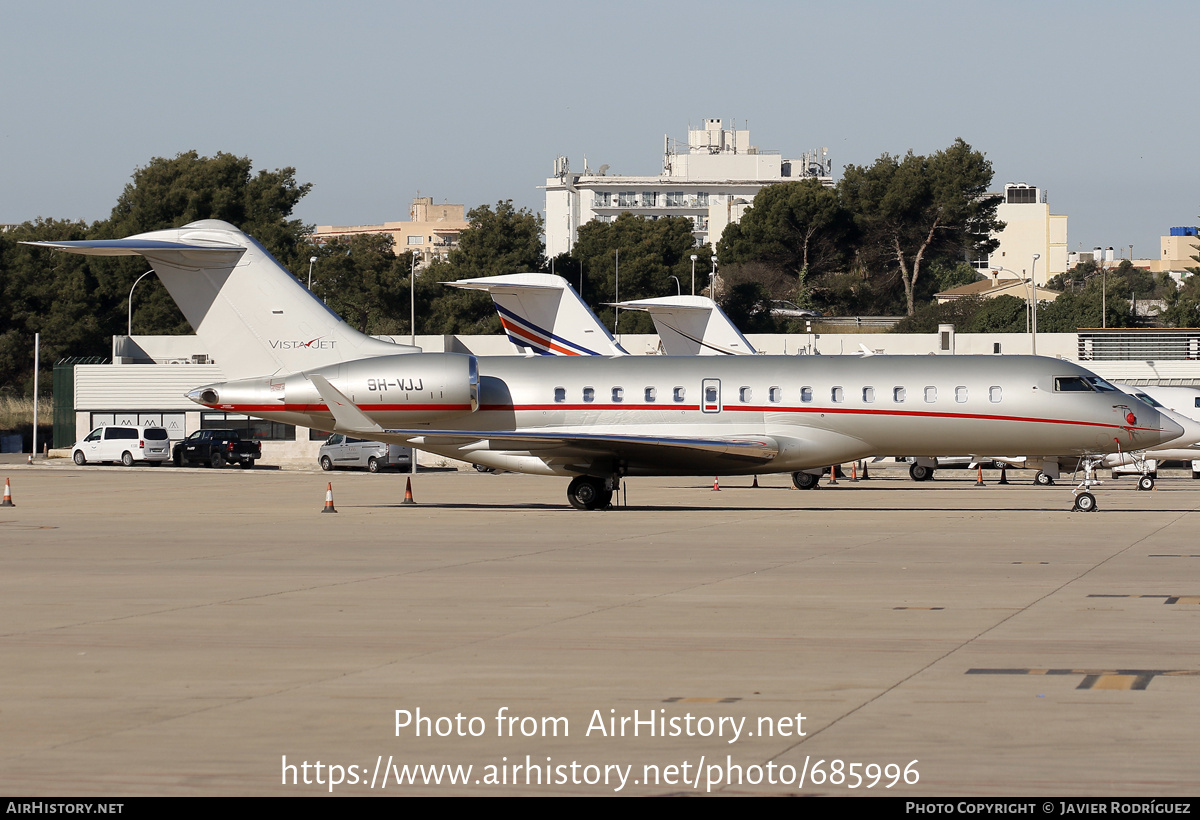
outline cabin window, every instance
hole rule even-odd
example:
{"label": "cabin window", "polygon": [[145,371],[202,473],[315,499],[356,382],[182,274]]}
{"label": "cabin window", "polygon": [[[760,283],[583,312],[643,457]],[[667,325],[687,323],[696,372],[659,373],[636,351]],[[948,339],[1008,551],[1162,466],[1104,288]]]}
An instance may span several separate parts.
{"label": "cabin window", "polygon": [[864,387],[862,391],[862,399],[864,403],[873,403],[875,399],[875,389],[872,387]]}
{"label": "cabin window", "polygon": [[1055,392],[1094,392],[1092,387],[1083,377],[1055,377]]}
{"label": "cabin window", "polygon": [[716,403],[718,400],[718,396],[717,387],[709,385],[704,388],[705,403],[710,404]]}
{"label": "cabin window", "polygon": [[801,401],[807,403],[813,401],[813,388],[809,386],[805,386],[801,388]]}
{"label": "cabin window", "polygon": [[831,400],[835,403],[839,403],[844,401],[844,391],[843,387],[838,386],[831,389]]}
{"label": "cabin window", "polygon": [[624,392],[622,387],[613,387],[611,392],[612,398],[612,403],[619,403],[623,401]]}
{"label": "cabin window", "polygon": [[895,403],[904,403],[906,399],[906,388],[901,386],[896,386],[893,390],[893,399]]}
{"label": "cabin window", "polygon": [[769,400],[773,403],[780,403],[782,400],[782,389],[777,386],[772,386],[769,390]]}
{"label": "cabin window", "polygon": [[656,388],[652,387],[646,387],[644,393],[644,398],[647,403],[652,403],[656,401]]}
{"label": "cabin window", "polygon": [[955,400],[959,403],[965,403],[968,398],[968,392],[966,386],[957,386],[955,389]]}
{"label": "cabin window", "polygon": [[565,402],[566,396],[566,391],[564,387],[556,387],[554,390],[554,401],[560,403]]}
{"label": "cabin window", "polygon": [[989,389],[989,398],[992,403],[1000,403],[1002,399],[1002,388],[999,386],[991,386]]}
{"label": "cabin window", "polygon": [[595,397],[595,392],[593,387],[583,387],[582,397],[584,402],[587,403],[593,402]]}
{"label": "cabin window", "polygon": [[742,403],[747,403],[751,401],[752,397],[752,388],[744,386],[739,389],[739,398]]}
{"label": "cabin window", "polygon": [[676,402],[683,402],[685,399],[685,388],[681,386],[676,386],[673,390],[673,400]]}
{"label": "cabin window", "polygon": [[927,386],[924,390],[924,398],[927,403],[934,403],[937,399],[937,390],[935,386]]}

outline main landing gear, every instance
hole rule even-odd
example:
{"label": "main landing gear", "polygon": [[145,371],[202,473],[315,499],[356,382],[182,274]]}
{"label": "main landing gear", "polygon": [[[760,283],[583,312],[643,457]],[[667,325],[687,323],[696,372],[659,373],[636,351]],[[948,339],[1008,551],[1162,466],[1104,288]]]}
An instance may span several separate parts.
{"label": "main landing gear", "polygon": [[571,482],[567,491],[567,498],[573,508],[583,510],[594,510],[607,508],[611,502],[616,482],[612,479],[604,479],[591,476],[577,476]]}
{"label": "main landing gear", "polygon": [[792,473],[792,479],[794,487],[801,490],[819,488],[820,475],[800,471]]}

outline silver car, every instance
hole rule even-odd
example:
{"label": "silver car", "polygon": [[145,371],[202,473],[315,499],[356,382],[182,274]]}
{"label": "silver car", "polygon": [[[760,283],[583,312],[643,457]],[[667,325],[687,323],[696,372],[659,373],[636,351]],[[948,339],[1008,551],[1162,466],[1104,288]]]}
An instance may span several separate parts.
{"label": "silver car", "polygon": [[412,454],[411,448],[405,446],[355,438],[336,433],[331,435],[319,451],[318,460],[322,470],[329,471],[340,467],[365,468],[371,472],[377,472],[387,469],[410,469]]}

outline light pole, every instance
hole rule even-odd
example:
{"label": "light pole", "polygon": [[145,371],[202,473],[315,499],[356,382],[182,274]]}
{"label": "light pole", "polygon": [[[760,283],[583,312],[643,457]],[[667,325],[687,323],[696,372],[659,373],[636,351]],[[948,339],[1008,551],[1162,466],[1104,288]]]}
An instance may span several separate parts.
{"label": "light pole", "polygon": [[[619,249],[615,250],[615,259],[614,302],[619,302]],[[619,307],[614,306],[614,334],[618,334],[619,322]]]}
{"label": "light pole", "polygon": [[[415,347],[415,268],[417,256],[415,250],[411,255],[410,284],[410,329],[411,333],[410,340],[411,345]],[[415,472],[415,465],[413,471]]]}
{"label": "light pole", "polygon": [[677,287],[677,295],[681,295],[681,285],[678,277],[672,275],[669,277],[676,281]]}
{"label": "light pole", "polygon": [[712,268],[710,273],[709,294],[709,298],[715,301],[714,294],[714,285],[715,273],[718,261],[718,257],[715,254],[711,256]]}
{"label": "light pole", "polygon": [[141,280],[147,276],[156,272],[152,269],[150,269],[135,280],[129,294],[127,330],[127,336],[131,336],[132,308],[132,298],[134,289]]}
{"label": "light pole", "polygon": [[691,293],[694,297],[695,293],[695,269],[696,263],[698,259],[698,255],[692,253],[691,257],[691,270],[692,278],[691,289]]}
{"label": "light pole", "polygon": [[1032,351],[1032,355],[1036,355],[1037,308],[1036,287],[1036,263],[1040,258],[1040,254],[1035,253],[1032,258],[1030,286],[1032,297],[1032,335],[1031,339]]}
{"label": "light pole", "polygon": [[[1031,287],[1033,283],[1032,279],[1026,278],[1023,274],[1019,274],[1015,271],[1001,266],[989,265],[989,270],[1004,271],[1013,274],[1022,284],[1026,286],[1027,304],[1027,333],[1031,328],[1033,332],[1033,352],[1036,353],[1036,305]],[[1034,254],[1034,262],[1041,256]]]}
{"label": "light pole", "polygon": [[310,258],[310,266],[308,274],[308,288],[311,293],[312,287],[312,283],[313,267],[318,259],[315,255]]}

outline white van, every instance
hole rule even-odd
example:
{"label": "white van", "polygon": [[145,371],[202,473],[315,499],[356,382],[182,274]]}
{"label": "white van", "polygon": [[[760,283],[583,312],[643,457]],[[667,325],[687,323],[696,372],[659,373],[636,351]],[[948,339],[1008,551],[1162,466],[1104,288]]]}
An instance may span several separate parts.
{"label": "white van", "polygon": [[405,446],[355,438],[334,433],[319,450],[318,459],[321,468],[326,471],[344,467],[364,467],[374,473],[388,468],[408,470],[411,466],[411,448]]}
{"label": "white van", "polygon": [[136,462],[144,462],[153,467],[171,458],[168,432],[163,427],[108,425],[94,430],[73,445],[72,456],[75,463],[81,466],[89,462],[119,462],[126,466],[131,466]]}

